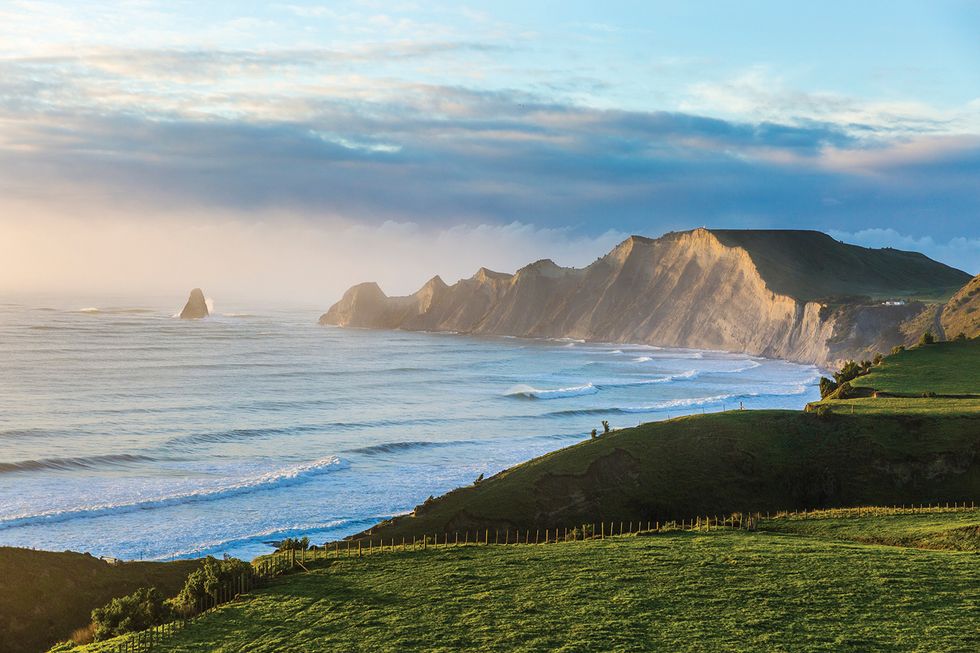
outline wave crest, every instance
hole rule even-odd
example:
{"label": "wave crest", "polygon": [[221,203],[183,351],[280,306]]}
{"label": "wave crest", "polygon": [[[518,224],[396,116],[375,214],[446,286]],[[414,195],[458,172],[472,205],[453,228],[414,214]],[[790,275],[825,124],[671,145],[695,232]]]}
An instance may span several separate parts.
{"label": "wave crest", "polygon": [[218,500],[249,493],[276,489],[284,486],[304,483],[319,475],[346,468],[347,464],[336,456],[329,456],[312,462],[292,466],[250,478],[243,479],[224,486],[205,488],[187,492],[147,499],[116,503],[101,504],[40,513],[14,516],[0,520],[0,530],[42,523],[53,523],[161,508],[192,503]]}
{"label": "wave crest", "polygon": [[526,384],[521,384],[514,386],[505,392],[505,396],[530,399],[555,399],[589,395],[597,393],[599,388],[590,383],[584,385],[554,389],[538,389]]}

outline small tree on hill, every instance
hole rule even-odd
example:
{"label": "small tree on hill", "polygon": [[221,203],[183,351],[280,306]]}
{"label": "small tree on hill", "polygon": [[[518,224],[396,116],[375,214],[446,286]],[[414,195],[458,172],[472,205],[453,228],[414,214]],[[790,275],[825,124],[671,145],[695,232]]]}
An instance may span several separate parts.
{"label": "small tree on hill", "polygon": [[961,332],[956,335],[954,339],[956,341],[963,341],[967,340],[967,337],[965,333],[961,331]]}
{"label": "small tree on hill", "polygon": [[139,589],[130,595],[114,599],[104,607],[93,610],[91,615],[94,627],[94,640],[100,641],[130,632],[140,631],[171,620],[171,610],[166,604],[163,597],[156,588],[149,587]]}
{"label": "small tree on hill", "polygon": [[935,338],[931,331],[927,331],[921,336],[918,344],[921,346],[935,344]]}
{"label": "small tree on hill", "polygon": [[852,360],[848,360],[837,373],[834,374],[834,380],[839,385],[843,383],[854,379],[866,372],[867,368],[863,368],[862,365]]}
{"label": "small tree on hill", "polygon": [[603,429],[604,434],[608,434],[610,431],[609,421],[604,420],[600,423],[602,423]]}
{"label": "small tree on hill", "polygon": [[898,354],[905,351],[905,346],[903,345],[898,345],[894,347],[893,347],[891,351],[892,356],[893,355]]}
{"label": "small tree on hill", "polygon": [[820,394],[822,399],[827,397],[835,391],[838,385],[837,383],[830,379],[825,377],[821,377],[820,382]]}
{"label": "small tree on hill", "polygon": [[235,558],[227,558],[221,561],[209,556],[200,567],[189,575],[184,587],[178,596],[171,600],[176,609],[184,615],[191,615],[205,607],[215,598],[222,587],[233,583],[242,577],[251,578],[254,574],[254,570],[251,564]]}

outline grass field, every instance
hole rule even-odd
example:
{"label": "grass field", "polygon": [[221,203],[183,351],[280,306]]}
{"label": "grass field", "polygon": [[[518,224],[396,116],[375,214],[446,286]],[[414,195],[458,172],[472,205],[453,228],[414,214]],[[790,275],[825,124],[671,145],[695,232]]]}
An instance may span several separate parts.
{"label": "grass field", "polygon": [[881,365],[874,368],[870,374],[859,377],[852,382],[853,386],[870,388],[890,393],[917,395],[927,392],[952,395],[977,395],[980,399],[980,339],[963,341],[945,342],[919,347],[886,357]]}
{"label": "grass field", "polygon": [[[980,511],[936,514],[832,519],[781,519],[763,523],[764,528],[786,525],[782,532],[679,532],[535,546],[460,546],[341,559],[328,567],[281,578],[270,587],[214,611],[153,650],[170,652],[225,651],[458,651],[462,650],[537,651],[706,651],[975,651],[980,645],[980,569],[976,552],[939,551],[857,543],[869,534],[884,533],[896,540],[980,525]],[[115,642],[86,651],[114,651]]]}
{"label": "grass field", "polygon": [[816,518],[812,515],[763,520],[758,527],[763,530],[874,544],[947,550],[980,552],[980,510],[969,511],[887,515],[867,517],[859,510],[847,510],[835,511],[839,516],[824,516]]}
{"label": "grass field", "polygon": [[143,586],[156,586],[167,595],[177,594],[198,561],[158,562],[128,562],[115,567],[89,555],[69,552],[34,551],[20,548],[0,547],[0,651],[7,653],[34,653],[70,636],[73,630],[89,625],[91,611],[108,603],[112,598],[128,594]]}
{"label": "grass field", "polygon": [[956,399],[938,397],[932,398],[881,397],[877,398],[861,398],[842,400],[826,400],[818,403],[830,406],[833,413],[837,415],[892,415],[947,417],[975,417],[980,415],[980,398]]}

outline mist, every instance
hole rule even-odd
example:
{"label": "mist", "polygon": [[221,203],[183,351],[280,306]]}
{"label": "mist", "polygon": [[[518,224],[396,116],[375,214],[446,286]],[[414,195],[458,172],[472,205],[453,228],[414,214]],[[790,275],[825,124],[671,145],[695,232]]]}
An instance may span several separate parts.
{"label": "mist", "polygon": [[227,300],[246,305],[270,302],[317,304],[326,308],[356,282],[377,281],[388,295],[412,293],[436,273],[449,283],[472,275],[481,266],[509,273],[539,258],[550,258],[565,266],[584,266],[602,255],[627,235],[613,230],[594,237],[517,222],[502,225],[464,224],[444,228],[421,226],[417,223],[388,221],[378,225],[363,225],[339,218],[315,219],[305,216],[272,213],[245,217],[206,215],[74,218],[47,216],[0,218],[0,293],[112,294],[136,298],[173,296],[182,300],[190,288],[199,286],[220,305]]}

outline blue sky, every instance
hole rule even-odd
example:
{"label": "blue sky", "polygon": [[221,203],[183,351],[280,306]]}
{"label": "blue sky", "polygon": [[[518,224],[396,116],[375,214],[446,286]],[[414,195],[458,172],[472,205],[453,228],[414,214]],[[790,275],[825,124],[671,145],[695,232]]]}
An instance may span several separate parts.
{"label": "blue sky", "polygon": [[[38,256],[63,257],[82,233],[141,244],[157,229],[233,234],[243,242],[260,229],[289,224],[322,250],[335,240],[348,249],[391,238],[385,259],[438,257],[432,242],[458,251],[453,261],[429,265],[451,278],[484,264],[515,268],[518,256],[551,256],[568,265],[588,262],[625,233],[655,234],[698,226],[816,228],[858,244],[916,249],[976,274],[980,268],[980,2],[742,3],[612,2],[198,2],[139,0],[87,3],[7,0],[0,2],[0,235],[42,245]],[[373,271],[365,264],[320,270],[340,282]],[[378,271],[401,291],[424,273],[421,266],[410,274]],[[214,270],[190,256],[183,267],[205,277]],[[119,260],[85,283],[107,284]],[[7,285],[36,281],[25,267]],[[290,253],[314,265],[316,251]],[[334,284],[309,290],[332,294]]]}

